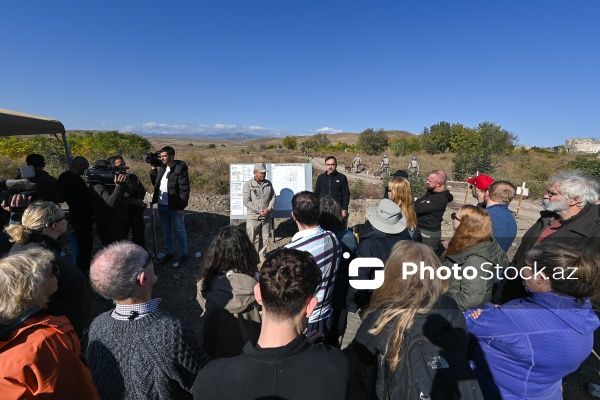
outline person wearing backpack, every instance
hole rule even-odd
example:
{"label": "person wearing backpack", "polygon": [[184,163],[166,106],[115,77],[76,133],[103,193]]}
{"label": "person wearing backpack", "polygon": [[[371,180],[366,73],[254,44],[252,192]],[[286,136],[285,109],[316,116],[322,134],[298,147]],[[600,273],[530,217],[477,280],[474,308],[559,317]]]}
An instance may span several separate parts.
{"label": "person wearing backpack", "polygon": [[[411,241],[400,241],[393,248],[384,268],[384,283],[373,294],[369,311],[347,353],[353,367],[353,384],[357,386],[356,391],[365,391],[364,397],[372,398],[374,393],[377,399],[433,399],[484,399],[479,386],[471,371],[467,357],[468,337],[464,318],[455,301],[444,294],[448,286],[448,281],[439,277],[437,272],[441,265],[433,250],[424,244]],[[373,371],[375,365],[375,382],[360,386],[361,368]],[[431,267],[428,272],[423,266]]]}

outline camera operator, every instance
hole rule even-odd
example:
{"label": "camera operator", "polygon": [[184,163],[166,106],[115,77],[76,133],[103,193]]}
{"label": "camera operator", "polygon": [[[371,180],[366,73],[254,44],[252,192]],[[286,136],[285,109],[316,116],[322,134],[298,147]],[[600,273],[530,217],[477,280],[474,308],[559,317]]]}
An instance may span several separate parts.
{"label": "camera operator", "polygon": [[[26,158],[26,164],[33,167],[35,172],[35,177],[28,179],[36,184],[37,195],[37,199],[45,201],[51,201],[58,204],[59,203],[65,202],[65,198],[59,186],[57,179],[52,176],[46,171],[44,169],[46,165],[44,157],[40,154],[33,153],[28,155]],[[21,179],[20,175],[15,179]]]}
{"label": "camera operator", "polygon": [[[145,248],[144,225],[144,212],[146,208],[146,204],[144,200],[146,193],[146,189],[145,188],[137,176],[130,173],[126,187],[127,190],[128,212],[133,242]],[[124,158],[117,155],[109,158],[108,161],[112,167],[123,168],[127,168]]]}
{"label": "camera operator", "polygon": [[175,150],[169,146],[165,146],[159,151],[162,164],[158,169],[154,162],[150,162],[151,166],[150,176],[154,189],[152,203],[158,203],[158,211],[165,238],[166,251],[163,263],[174,258],[174,241],[173,230],[177,231],[180,251],[179,263],[174,265],[183,266],[188,260],[187,236],[184,221],[184,210],[188,204],[190,190],[188,172],[188,168],[185,162],[175,159]]}
{"label": "camera operator", "polygon": [[[94,219],[102,245],[106,246],[117,241],[127,240],[129,228],[129,224],[127,184],[128,174],[117,172],[114,176],[112,184],[101,180],[97,180],[92,176],[88,174],[88,181],[90,186]],[[94,163],[93,170],[109,171],[110,163],[106,160],[99,160]]]}
{"label": "camera operator", "polygon": [[93,215],[89,191],[85,181],[81,178],[87,168],[89,168],[89,162],[85,157],[77,156],[71,161],[69,170],[64,172],[59,176],[58,181],[61,191],[65,195],[66,201],[69,207],[70,217],[70,223],[75,233],[75,241],[71,240],[72,250],[74,257],[76,257],[76,265],[84,274],[89,275],[89,271],[93,244]]}

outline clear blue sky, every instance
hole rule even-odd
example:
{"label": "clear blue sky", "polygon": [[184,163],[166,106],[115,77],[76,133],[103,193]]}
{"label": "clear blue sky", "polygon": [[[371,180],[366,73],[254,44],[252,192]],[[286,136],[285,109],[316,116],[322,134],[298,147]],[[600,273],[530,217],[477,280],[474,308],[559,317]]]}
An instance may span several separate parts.
{"label": "clear blue sky", "polygon": [[484,121],[494,122],[517,135],[521,144],[543,146],[559,145],[568,137],[600,137],[600,0],[557,1],[487,0],[426,1],[243,0],[181,1],[31,1],[4,1],[1,12],[0,107],[60,119],[67,129],[115,129],[123,131],[178,133],[199,132],[270,132],[284,135],[342,131],[359,132],[367,128],[401,129],[416,133],[439,121],[458,122],[470,127]]}

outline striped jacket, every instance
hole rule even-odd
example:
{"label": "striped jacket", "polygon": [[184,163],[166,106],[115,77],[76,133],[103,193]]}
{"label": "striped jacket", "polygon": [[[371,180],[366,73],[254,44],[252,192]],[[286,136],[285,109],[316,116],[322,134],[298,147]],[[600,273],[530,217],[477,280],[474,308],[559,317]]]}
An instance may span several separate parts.
{"label": "striped jacket", "polygon": [[[341,247],[335,235],[330,232],[323,230],[320,226],[300,231],[293,236],[292,241],[285,246],[286,248],[306,251],[312,254],[316,262],[322,273],[322,281],[316,289],[315,296],[318,300],[318,303],[310,317],[308,323],[314,323],[329,318],[332,312],[331,302],[333,293],[333,288],[342,254]],[[335,260],[335,267],[332,274],[332,260]],[[338,252],[334,255],[334,242]],[[331,281],[329,285],[328,284],[331,276]]]}

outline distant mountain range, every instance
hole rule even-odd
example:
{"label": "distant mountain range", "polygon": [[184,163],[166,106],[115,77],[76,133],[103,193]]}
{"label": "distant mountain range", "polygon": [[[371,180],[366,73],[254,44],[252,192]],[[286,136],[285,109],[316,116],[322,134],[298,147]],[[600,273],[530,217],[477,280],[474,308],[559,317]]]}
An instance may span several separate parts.
{"label": "distant mountain range", "polygon": [[211,134],[201,133],[179,134],[175,135],[171,134],[166,134],[154,132],[139,132],[133,131],[133,133],[146,137],[175,137],[182,138],[205,139],[223,140],[236,141],[243,141],[247,140],[265,138],[270,138],[275,136],[266,134],[265,135],[244,133],[240,132],[231,134],[219,133]]}

